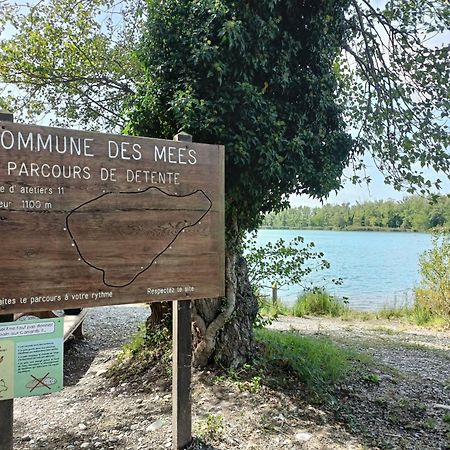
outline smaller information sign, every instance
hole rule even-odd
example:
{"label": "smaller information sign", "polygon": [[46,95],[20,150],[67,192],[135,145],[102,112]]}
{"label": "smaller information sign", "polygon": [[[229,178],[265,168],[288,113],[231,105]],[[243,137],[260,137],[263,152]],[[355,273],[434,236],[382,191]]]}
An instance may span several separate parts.
{"label": "smaller information sign", "polygon": [[64,321],[62,317],[55,319],[44,319],[19,321],[15,322],[0,323],[0,400],[40,395],[46,394],[62,390],[63,386],[63,335]]}

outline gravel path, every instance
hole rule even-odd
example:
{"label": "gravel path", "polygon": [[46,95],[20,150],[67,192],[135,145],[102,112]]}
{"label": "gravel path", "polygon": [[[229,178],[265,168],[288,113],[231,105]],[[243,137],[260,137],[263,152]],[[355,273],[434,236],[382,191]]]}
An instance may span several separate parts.
{"label": "gravel path", "polygon": [[335,343],[351,348],[373,357],[374,365],[372,372],[366,379],[352,381],[341,386],[338,392],[345,407],[343,414],[347,422],[354,424],[355,431],[365,434],[367,440],[384,448],[405,449],[450,449],[450,333],[430,330],[394,322],[376,320],[360,322],[347,322],[330,319],[282,317],[271,326],[280,330],[296,330],[306,335],[322,335],[330,337]]}
{"label": "gravel path", "polygon": [[[352,347],[371,354],[376,362],[372,382],[358,380],[338,387],[337,394],[345,407],[340,412],[345,422],[336,421],[335,412],[327,408],[309,404],[300,386],[292,386],[290,391],[274,390],[265,385],[256,393],[242,392],[232,383],[216,382],[214,374],[205,371],[195,375],[193,390],[193,417],[195,434],[208,444],[197,443],[194,448],[200,450],[287,450],[308,449],[341,450],[390,448],[395,449],[446,449],[444,411],[435,404],[450,405],[449,387],[449,335],[411,329],[406,330],[396,325],[393,332],[378,323],[350,323],[312,319],[283,318],[272,326],[281,330],[296,329],[305,334],[326,334],[339,344]],[[148,315],[148,308],[139,305],[90,308],[85,324],[85,340],[68,343],[65,354],[65,388],[61,393],[15,400],[15,450],[42,449],[159,450],[171,448],[171,394],[166,382],[154,383],[148,394],[148,381],[142,378],[142,384],[113,386],[103,376],[123,343],[127,342]]]}

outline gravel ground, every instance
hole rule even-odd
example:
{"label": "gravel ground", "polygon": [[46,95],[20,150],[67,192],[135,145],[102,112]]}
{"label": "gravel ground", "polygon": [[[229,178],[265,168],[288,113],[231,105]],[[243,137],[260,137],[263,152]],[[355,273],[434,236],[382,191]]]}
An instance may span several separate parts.
{"label": "gravel ground", "polygon": [[[193,393],[193,422],[197,443],[192,446],[197,450],[219,450],[376,449],[449,449],[445,418],[450,404],[450,384],[449,361],[450,335],[391,324],[380,326],[380,322],[347,323],[333,320],[282,318],[271,326],[283,330],[296,329],[305,334],[325,334],[341,345],[350,346],[373,356],[375,363],[368,379],[355,379],[337,387],[336,395],[340,402],[334,408],[309,404],[301,386],[293,385],[288,389],[275,389],[263,385],[256,393],[242,392],[232,383],[215,382],[215,374],[206,371],[194,374]],[[115,386],[103,376],[123,343],[127,342],[149,313],[146,307],[133,305],[90,309],[85,324],[85,340],[68,343],[65,353],[65,388],[61,393],[15,400],[15,450],[42,449],[52,450],[75,449],[97,449],[158,450],[171,448],[171,393],[167,381],[156,382],[147,380]]]}
{"label": "gravel ground", "polygon": [[367,442],[377,447],[393,449],[450,449],[450,333],[429,330],[400,323],[375,320],[359,322],[346,322],[330,319],[281,317],[272,327],[281,330],[292,329],[297,330],[306,335],[325,335],[330,337],[334,342],[372,356],[375,363],[372,372],[363,379],[353,379],[338,387],[337,393],[343,405],[342,415],[357,434],[363,434]]}

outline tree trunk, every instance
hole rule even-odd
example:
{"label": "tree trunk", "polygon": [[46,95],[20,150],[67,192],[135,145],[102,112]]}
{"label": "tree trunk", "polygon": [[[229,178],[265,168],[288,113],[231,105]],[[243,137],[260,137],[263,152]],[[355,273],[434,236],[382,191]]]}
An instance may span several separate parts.
{"label": "tree trunk", "polygon": [[213,363],[223,367],[234,368],[244,364],[252,355],[254,351],[253,323],[256,317],[258,309],[257,301],[254,296],[248,279],[246,261],[242,256],[237,256],[236,252],[228,252],[226,256],[226,297],[222,299],[207,299],[195,301],[193,311],[194,339],[194,353],[193,364],[198,367],[204,367],[209,363]]}
{"label": "tree trunk", "polygon": [[151,315],[147,318],[146,323],[146,328],[149,330],[153,330],[162,326],[166,327],[171,331],[172,323],[172,302],[154,302],[150,304],[151,311]]}
{"label": "tree trunk", "polygon": [[[245,258],[232,253],[226,255],[226,297],[218,299],[205,299],[193,301],[193,364],[197,367],[204,367],[209,364],[216,364],[222,367],[231,368],[239,367],[250,359],[254,351],[253,323],[258,311],[258,306],[249,283]],[[146,323],[147,330],[151,332],[163,326],[171,330],[172,310],[172,302],[155,302],[150,304],[152,312]]]}

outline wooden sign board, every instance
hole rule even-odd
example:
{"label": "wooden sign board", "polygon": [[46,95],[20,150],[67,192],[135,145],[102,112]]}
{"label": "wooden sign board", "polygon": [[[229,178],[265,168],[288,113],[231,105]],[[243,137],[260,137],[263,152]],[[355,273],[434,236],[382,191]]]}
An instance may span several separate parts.
{"label": "wooden sign board", "polygon": [[224,150],[223,146],[85,132],[73,130],[0,122],[0,234],[1,238],[0,283],[0,314],[167,300],[197,299],[224,296]]}

